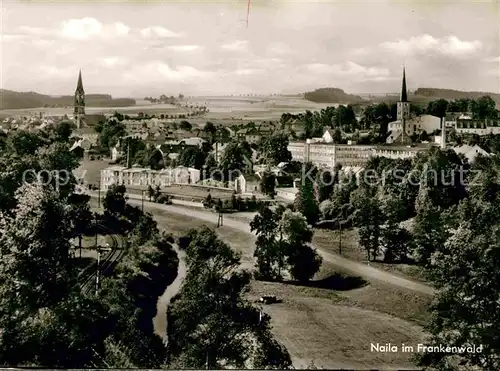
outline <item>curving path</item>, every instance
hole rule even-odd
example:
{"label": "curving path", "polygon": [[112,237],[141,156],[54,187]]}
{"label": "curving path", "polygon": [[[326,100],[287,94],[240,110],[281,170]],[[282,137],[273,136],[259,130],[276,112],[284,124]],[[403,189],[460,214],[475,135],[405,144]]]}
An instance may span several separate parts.
{"label": "curving path", "polygon": [[[382,270],[359,263],[345,258],[339,255],[327,252],[314,246],[323,259],[333,265],[370,280],[376,280],[428,295],[434,295],[435,290],[430,286],[407,279]],[[151,202],[144,200],[144,208],[153,214],[155,210],[162,210],[213,223],[217,223],[217,214],[215,213],[203,210],[195,210],[173,205],[164,205]],[[224,214],[224,226],[230,228],[238,230],[244,233],[253,234],[250,229],[249,223],[240,220],[232,219],[228,214]],[[141,200],[131,196],[128,200],[129,204],[141,207]],[[91,197],[98,197],[92,193]]]}
{"label": "curving path", "polygon": [[175,279],[167,288],[164,293],[159,299],[157,305],[157,313],[153,320],[153,324],[156,334],[161,337],[166,345],[168,340],[167,333],[167,308],[171,300],[179,291],[186,275],[186,261],[185,259],[186,255],[184,251],[180,250],[178,246],[174,243],[173,247],[177,254],[179,260],[178,271]]}

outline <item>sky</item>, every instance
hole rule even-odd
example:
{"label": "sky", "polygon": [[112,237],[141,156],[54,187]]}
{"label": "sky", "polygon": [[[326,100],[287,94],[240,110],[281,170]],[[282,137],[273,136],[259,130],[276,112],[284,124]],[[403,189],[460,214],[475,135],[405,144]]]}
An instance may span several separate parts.
{"label": "sky", "polygon": [[247,0],[213,1],[78,1],[22,1],[2,0],[1,7],[0,88],[18,91],[32,91],[54,95],[73,95],[80,68],[86,93],[106,93],[118,97],[135,97],[170,95],[215,95],[238,94],[299,93],[322,87],[338,87],[349,93],[391,93],[400,91],[403,64],[406,68],[408,90],[414,90],[420,87],[432,87],[500,93],[500,1],[379,1],[252,0],[246,27]]}

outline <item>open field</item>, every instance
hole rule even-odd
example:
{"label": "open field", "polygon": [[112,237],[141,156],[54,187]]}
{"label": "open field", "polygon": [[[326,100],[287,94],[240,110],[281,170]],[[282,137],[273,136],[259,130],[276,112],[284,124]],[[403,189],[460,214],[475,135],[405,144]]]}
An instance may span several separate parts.
{"label": "open field", "polygon": [[[341,246],[341,255],[349,259],[367,264],[376,268],[404,277],[410,277],[414,280],[423,282],[427,282],[422,268],[414,265],[393,263],[389,263],[368,261],[365,250],[358,245],[359,236],[356,228],[342,231]],[[316,229],[313,238],[313,244],[319,248],[332,253],[339,253],[339,232],[337,231],[322,229]]]}
{"label": "open field", "polygon": [[[265,294],[275,295],[283,299],[282,303],[265,306],[263,310],[271,316],[274,335],[287,346],[292,356],[296,367],[307,367],[312,361],[317,367],[328,368],[376,368],[385,369],[392,368],[401,369],[414,367],[411,361],[413,353],[378,353],[370,351],[370,342],[414,345],[423,341],[424,332],[421,326],[427,318],[426,309],[430,301],[430,297],[376,282],[362,285],[362,280],[344,278],[330,279],[340,273],[327,263],[324,263],[313,284],[306,287],[288,283],[276,283],[253,281],[248,296],[253,300]],[[234,250],[242,253],[242,268],[252,269],[255,237],[224,226],[215,230]],[[210,223],[177,214],[169,214],[168,211],[155,209],[154,216],[160,227],[177,235],[202,225],[215,226],[217,216],[214,213],[214,222]],[[341,282],[355,282],[351,287],[347,287]]]}
{"label": "open field", "polygon": [[[205,105],[210,111],[202,117],[186,119],[190,121],[204,123],[209,120],[217,124],[219,120],[228,124],[252,120],[278,120],[283,112],[298,113],[307,110],[319,110],[328,106],[334,106],[338,104],[322,104],[311,102],[299,97],[193,97],[184,102],[189,105]],[[85,107],[87,114],[101,114],[112,113],[116,111],[126,114],[133,114],[141,112],[149,114],[183,114],[188,112],[187,108],[179,107],[168,104],[152,104],[138,99],[136,106],[116,107]],[[40,108],[20,109],[0,110],[0,117],[37,115],[41,112],[48,116],[73,115],[73,106],[65,108]]]}
{"label": "open field", "polygon": [[[141,102],[142,103],[133,106],[115,107],[93,107],[89,106],[85,107],[86,114],[100,114],[113,113],[116,111],[126,114],[132,114],[141,112],[148,113],[152,113],[159,112],[157,113],[179,114],[188,113],[187,109],[168,104],[148,104]],[[0,110],[0,115],[5,116],[30,115],[38,115],[41,111],[44,115],[51,116],[64,116],[65,114],[72,117],[74,108],[71,106],[66,107],[48,107]]]}

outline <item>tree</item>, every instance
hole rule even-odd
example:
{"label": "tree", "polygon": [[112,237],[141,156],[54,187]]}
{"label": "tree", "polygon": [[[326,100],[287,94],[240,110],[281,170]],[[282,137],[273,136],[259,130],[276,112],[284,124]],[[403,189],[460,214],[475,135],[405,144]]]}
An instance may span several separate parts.
{"label": "tree", "polygon": [[0,278],[3,282],[0,286],[0,360],[1,364],[20,365],[34,365],[44,367],[89,367],[94,357],[92,350],[102,351],[102,343],[109,330],[105,324],[106,312],[97,303],[81,298],[76,285],[76,273],[73,269],[69,256],[70,240],[72,235],[71,212],[59,198],[59,194],[49,186],[45,186],[40,183],[24,184],[16,194],[18,202],[12,216],[2,215],[0,242],[2,249],[2,263],[0,267]]}
{"label": "tree", "polygon": [[243,294],[247,289],[250,279],[250,273],[239,270],[240,258],[230,247],[218,239],[214,231],[205,228],[192,235],[187,251],[188,272],[178,296],[170,303],[168,314],[168,357],[170,365],[177,368],[219,368],[223,366],[242,368],[289,368],[292,364],[287,350],[272,338],[268,315],[259,316],[259,310],[244,298]]}
{"label": "tree", "polygon": [[284,265],[284,261],[280,243],[276,235],[278,228],[278,223],[281,217],[278,210],[276,213],[267,207],[262,207],[259,212],[250,223],[251,231],[256,233],[257,237],[254,254],[257,259],[256,266],[259,278],[270,280],[281,279],[281,270]]}
{"label": "tree", "polygon": [[318,272],[322,262],[322,258],[317,253],[310,245],[313,233],[311,228],[308,224],[306,218],[300,213],[289,210],[285,210],[279,223],[279,229],[282,236],[282,243],[286,244],[285,251],[287,258],[287,262],[291,276],[300,282],[307,282]]}
{"label": "tree", "polygon": [[192,127],[192,126],[188,121],[182,120],[179,125],[180,130],[191,131]]}
{"label": "tree", "polygon": [[226,146],[219,162],[220,168],[227,177],[230,171],[239,171],[243,172],[247,171],[249,166],[251,162],[251,150],[248,146],[248,142],[246,145],[243,143],[235,143],[231,142]]}
{"label": "tree", "polygon": [[260,184],[261,192],[271,197],[273,199],[276,193],[275,189],[276,185],[276,179],[275,175],[271,172],[270,171],[266,171],[262,173],[261,178]]}
{"label": "tree", "polygon": [[69,139],[71,135],[73,130],[73,126],[72,123],[66,121],[62,121],[56,128],[56,135],[57,139],[63,142],[67,142]]}
{"label": "tree", "polygon": [[412,250],[412,254],[417,262],[423,266],[429,266],[432,254],[436,251],[440,251],[446,240],[446,227],[442,219],[441,210],[433,204],[429,196],[429,192],[427,188],[422,188],[419,192],[417,203],[417,215],[415,219],[415,224],[413,232]]}
{"label": "tree", "polygon": [[313,225],[317,221],[319,214],[319,209],[316,200],[314,192],[314,187],[312,181],[309,179],[305,178],[295,198],[294,205],[295,209],[303,214],[308,222]]}
{"label": "tree", "polygon": [[428,114],[441,118],[445,117],[448,110],[448,101],[444,99],[440,99],[433,101],[429,102],[426,110]]}
{"label": "tree", "polygon": [[477,119],[481,120],[486,119],[496,119],[498,115],[498,111],[496,109],[496,104],[494,100],[489,96],[483,96],[478,99],[474,101],[472,101],[471,108],[473,119]]}
{"label": "tree", "polygon": [[289,141],[287,136],[283,134],[276,134],[271,136],[265,137],[261,142],[260,147],[261,155],[267,165],[273,166],[277,165],[282,162],[287,162],[291,161],[292,157],[290,152],[288,148]]}
{"label": "tree", "polygon": [[335,183],[338,179],[336,175],[329,170],[325,170],[318,172],[316,180],[318,196],[318,202],[322,203],[321,202],[328,199],[332,196]]}
{"label": "tree", "polygon": [[380,208],[380,204],[378,199],[372,196],[364,189],[358,189],[353,199],[353,203],[356,209],[354,216],[354,222],[357,227],[359,227],[359,245],[364,248],[367,253],[367,260],[376,260],[378,256],[380,247],[381,226],[384,221],[381,217],[383,215]]}
{"label": "tree", "polygon": [[419,357],[421,364],[428,365],[441,369],[457,369],[459,364],[473,368],[493,370],[499,368],[500,344],[500,320],[498,306],[500,275],[498,268],[500,261],[499,230],[497,225],[485,233],[476,231],[466,220],[453,232],[445,244],[444,251],[435,253],[432,258],[433,270],[435,274],[434,279],[438,292],[431,307],[432,315],[428,328],[431,334],[431,345],[445,344],[450,347],[461,347],[480,346],[484,349],[480,352],[444,353],[426,353]]}
{"label": "tree", "polygon": [[47,144],[47,141],[45,140],[38,134],[25,131],[17,131],[10,137],[10,141],[12,149],[20,156],[29,155],[34,155],[38,149]]}
{"label": "tree", "polygon": [[207,122],[203,128],[203,131],[206,133],[210,135],[210,144],[212,144],[213,143],[216,136],[217,130],[217,129],[213,123],[211,122]]}
{"label": "tree", "polygon": [[99,143],[101,148],[105,150],[109,150],[118,142],[119,138],[125,137],[127,133],[125,126],[118,117],[112,117],[106,121],[102,127],[99,133]]}
{"label": "tree", "polygon": [[340,129],[346,132],[354,132],[358,127],[357,123],[356,116],[351,105],[345,106],[341,105],[336,109],[335,120],[335,126]]}
{"label": "tree", "polygon": [[206,156],[198,147],[192,146],[186,146],[181,152],[178,159],[178,163],[183,166],[190,167],[198,169],[201,169],[205,161]]}
{"label": "tree", "polygon": [[120,216],[124,216],[127,204],[125,194],[126,190],[125,186],[121,185],[112,185],[108,190],[103,200],[104,216],[108,215],[116,218],[120,218]]}

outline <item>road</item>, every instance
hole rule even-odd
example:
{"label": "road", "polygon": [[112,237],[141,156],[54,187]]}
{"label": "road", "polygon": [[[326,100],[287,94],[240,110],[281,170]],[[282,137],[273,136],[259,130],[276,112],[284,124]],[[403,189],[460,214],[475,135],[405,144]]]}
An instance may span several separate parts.
{"label": "road", "polygon": [[[401,277],[397,275],[347,259],[339,255],[331,253],[315,247],[324,260],[332,265],[345,270],[369,280],[375,280],[428,295],[434,295],[435,290],[430,286]],[[213,223],[217,223],[217,214],[208,211],[188,209],[179,206],[171,205],[165,205],[144,201],[144,208],[153,214],[155,210],[164,210],[174,214],[178,214],[202,220]],[[224,214],[224,226],[246,233],[253,234],[250,230],[249,224],[240,220],[232,219],[230,214]],[[140,206],[142,201],[133,198],[129,198],[128,202],[132,205]]]}

